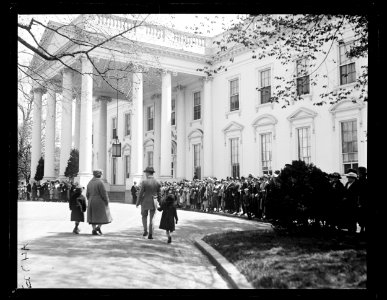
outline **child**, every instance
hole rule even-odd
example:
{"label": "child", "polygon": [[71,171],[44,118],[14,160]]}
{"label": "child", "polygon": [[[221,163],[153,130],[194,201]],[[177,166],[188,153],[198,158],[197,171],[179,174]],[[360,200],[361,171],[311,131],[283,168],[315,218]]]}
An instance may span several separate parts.
{"label": "child", "polygon": [[69,202],[69,206],[71,211],[71,221],[75,221],[75,226],[72,233],[79,234],[80,230],[78,227],[80,222],[84,222],[84,213],[86,210],[86,199],[82,194],[83,187],[77,187]]}
{"label": "child", "polygon": [[165,200],[158,209],[158,211],[163,211],[162,214],[159,228],[162,229],[166,230],[166,232],[168,239],[168,243],[171,243],[172,239],[170,233],[174,231],[175,229],[175,221],[177,225],[178,219],[177,212],[174,203],[175,200],[173,195],[169,194]]}

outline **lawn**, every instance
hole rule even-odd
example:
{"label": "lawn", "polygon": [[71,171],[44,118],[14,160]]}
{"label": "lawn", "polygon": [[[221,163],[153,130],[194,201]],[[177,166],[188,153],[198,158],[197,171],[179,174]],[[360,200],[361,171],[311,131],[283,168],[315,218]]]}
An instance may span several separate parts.
{"label": "lawn", "polygon": [[334,237],[330,236],[321,237],[303,235],[291,236],[277,233],[273,231],[249,231],[245,232],[231,232],[207,236],[202,239],[214,248],[232,263],[247,279],[255,288],[296,289],[300,288],[337,289],[366,289],[367,272],[366,255],[366,247],[365,243],[356,238],[345,236]]}

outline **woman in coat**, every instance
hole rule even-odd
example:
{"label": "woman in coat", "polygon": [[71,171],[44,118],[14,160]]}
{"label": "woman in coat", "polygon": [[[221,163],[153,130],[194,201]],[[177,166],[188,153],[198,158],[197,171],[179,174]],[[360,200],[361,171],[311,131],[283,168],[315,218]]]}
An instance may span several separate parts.
{"label": "woman in coat", "polygon": [[177,225],[178,219],[177,212],[176,208],[174,204],[174,198],[172,195],[168,195],[166,199],[162,204],[160,208],[158,208],[158,211],[162,211],[162,214],[159,228],[162,229],[166,230],[166,232],[168,239],[168,243],[171,243],[172,239],[170,233],[172,233],[175,229],[175,221]]}
{"label": "woman in coat", "polygon": [[103,174],[102,170],[93,170],[93,177],[90,181],[87,186],[86,196],[88,200],[87,222],[92,225],[92,235],[102,235],[101,227],[103,224],[107,224],[112,222],[112,218],[110,213],[109,202],[109,198],[105,188],[104,184],[101,179],[102,174]]}

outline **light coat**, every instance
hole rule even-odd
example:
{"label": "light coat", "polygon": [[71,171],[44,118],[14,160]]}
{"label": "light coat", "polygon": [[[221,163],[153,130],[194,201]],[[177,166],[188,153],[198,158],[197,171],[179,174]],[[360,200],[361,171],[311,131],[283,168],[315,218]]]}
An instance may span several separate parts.
{"label": "light coat", "polygon": [[154,178],[152,177],[148,177],[148,178],[142,181],[140,191],[137,199],[136,206],[141,205],[141,211],[148,210],[155,210],[156,208],[154,204],[154,196],[158,197],[157,198],[157,200],[160,204],[161,198],[161,186],[159,182]]}
{"label": "light coat", "polygon": [[112,222],[112,218],[110,213],[109,202],[109,198],[104,185],[100,178],[93,177],[90,181],[87,186],[86,196],[88,200],[87,219],[88,224],[106,224]]}

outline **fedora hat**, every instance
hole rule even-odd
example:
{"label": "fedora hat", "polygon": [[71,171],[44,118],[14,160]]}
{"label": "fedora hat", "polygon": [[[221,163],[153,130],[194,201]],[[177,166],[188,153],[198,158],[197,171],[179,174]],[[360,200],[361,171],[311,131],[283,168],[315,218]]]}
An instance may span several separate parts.
{"label": "fedora hat", "polygon": [[344,175],[347,177],[351,177],[356,178],[359,176],[357,174],[353,172],[350,172]]}
{"label": "fedora hat", "polygon": [[150,173],[154,173],[155,172],[153,167],[148,167],[142,172]]}

